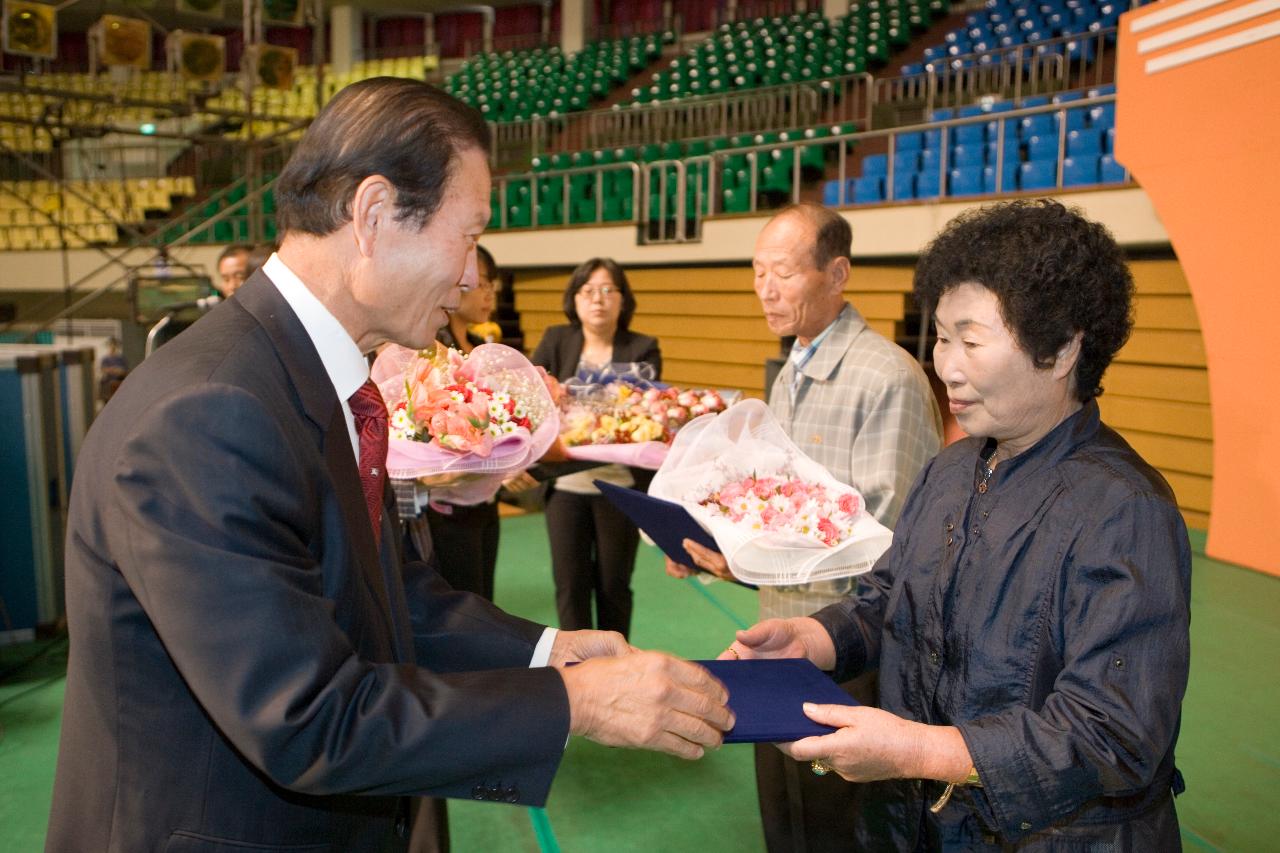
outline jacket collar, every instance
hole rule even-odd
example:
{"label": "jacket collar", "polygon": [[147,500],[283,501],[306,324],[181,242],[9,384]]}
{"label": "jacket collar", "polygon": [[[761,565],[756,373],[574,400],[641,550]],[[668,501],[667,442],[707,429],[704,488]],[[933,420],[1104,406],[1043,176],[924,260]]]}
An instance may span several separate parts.
{"label": "jacket collar", "polygon": [[856,338],[868,328],[865,320],[851,304],[846,303],[833,323],[827,336],[820,344],[817,350],[800,371],[804,375],[816,381],[826,381],[833,375]]}
{"label": "jacket collar", "polygon": [[304,413],[321,431],[328,428],[335,408],[339,407],[338,399],[315,347],[298,317],[265,273],[258,269],[235,294],[234,300],[254,317],[269,337],[301,402]]}
{"label": "jacket collar", "polygon": [[[1008,460],[999,463],[992,475],[991,482],[992,488],[1013,476],[1025,477],[1049,470],[1076,451],[1081,446],[1095,439],[1101,427],[1099,407],[1095,398],[1084,403],[1080,409],[1061,422],[1029,449]],[[977,444],[981,459],[985,458],[994,448],[994,440],[987,439]]]}

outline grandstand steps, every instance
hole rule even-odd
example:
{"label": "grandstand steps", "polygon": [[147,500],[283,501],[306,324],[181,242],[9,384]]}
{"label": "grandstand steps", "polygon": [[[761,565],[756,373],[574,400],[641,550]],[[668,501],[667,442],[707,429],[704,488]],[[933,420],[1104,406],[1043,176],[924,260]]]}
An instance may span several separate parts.
{"label": "grandstand steps", "polygon": [[[593,105],[588,113],[571,114],[569,121],[561,131],[553,135],[548,142],[547,153],[571,152],[582,148],[576,142],[587,137],[588,114],[592,111],[611,109],[615,104],[625,104],[631,100],[632,89],[649,85],[652,76],[666,66],[680,51],[673,45],[664,45],[659,55],[642,69],[631,75],[621,84],[613,88],[605,99]],[[531,164],[525,163],[518,169],[522,171],[531,168]]]}

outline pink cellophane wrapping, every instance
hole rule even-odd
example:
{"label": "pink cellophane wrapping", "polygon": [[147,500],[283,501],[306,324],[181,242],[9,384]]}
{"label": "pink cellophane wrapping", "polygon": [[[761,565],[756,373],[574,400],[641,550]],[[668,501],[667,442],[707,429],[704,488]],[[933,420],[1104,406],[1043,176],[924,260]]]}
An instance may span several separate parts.
{"label": "pink cellophane wrapping", "polygon": [[[549,449],[559,433],[559,421],[554,404],[539,371],[519,351],[501,344],[483,344],[475,348],[466,358],[466,369],[472,379],[497,391],[504,391],[547,414],[531,435],[523,430],[495,441],[488,456],[445,449],[425,442],[393,438],[389,441],[387,467],[389,476],[396,479],[414,479],[445,474],[469,475],[455,484],[430,487],[431,499],[458,505],[472,505],[485,502],[494,496],[505,479],[531,466]],[[405,371],[415,359],[417,351],[391,344],[379,354],[370,372],[389,409],[405,399]]]}
{"label": "pink cellophane wrapping", "polygon": [[670,446],[663,442],[650,441],[646,442],[613,444],[586,444],[567,448],[567,455],[570,459],[621,464],[655,471],[659,469],[667,455]]}

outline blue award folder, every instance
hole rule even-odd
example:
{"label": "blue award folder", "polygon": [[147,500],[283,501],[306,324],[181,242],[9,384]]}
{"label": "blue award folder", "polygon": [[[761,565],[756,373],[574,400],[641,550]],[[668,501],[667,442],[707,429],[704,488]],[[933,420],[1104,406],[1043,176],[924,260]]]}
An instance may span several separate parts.
{"label": "blue award folder", "polygon": [[683,539],[690,539],[714,551],[720,552],[714,540],[682,506],[667,500],[651,496],[644,492],[595,479],[593,483],[611,502],[652,539],[665,554],[676,562],[696,568],[682,544]]}
{"label": "blue award folder", "polygon": [[728,705],[736,717],[735,726],[724,737],[724,743],[781,743],[835,732],[834,728],[814,722],[805,715],[802,708],[803,703],[855,705],[859,704],[826,674],[805,658],[788,659],[714,660],[694,661],[707,668],[729,691]]}

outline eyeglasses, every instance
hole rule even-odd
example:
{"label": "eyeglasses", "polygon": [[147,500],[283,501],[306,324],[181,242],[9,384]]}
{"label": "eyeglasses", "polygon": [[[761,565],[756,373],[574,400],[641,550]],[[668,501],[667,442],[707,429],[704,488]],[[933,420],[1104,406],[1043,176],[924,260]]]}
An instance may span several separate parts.
{"label": "eyeglasses", "polygon": [[496,282],[482,278],[477,284],[469,286],[463,286],[461,289],[465,292],[478,291],[490,293],[496,292]]}
{"label": "eyeglasses", "polygon": [[597,298],[607,299],[620,291],[617,287],[610,285],[603,285],[598,287],[594,287],[584,286],[578,290],[577,295],[591,301]]}

